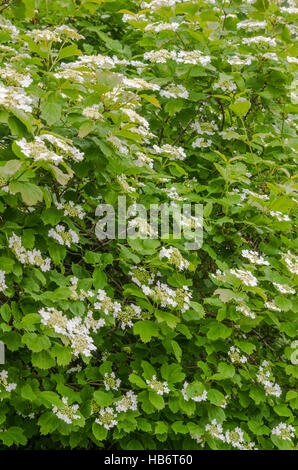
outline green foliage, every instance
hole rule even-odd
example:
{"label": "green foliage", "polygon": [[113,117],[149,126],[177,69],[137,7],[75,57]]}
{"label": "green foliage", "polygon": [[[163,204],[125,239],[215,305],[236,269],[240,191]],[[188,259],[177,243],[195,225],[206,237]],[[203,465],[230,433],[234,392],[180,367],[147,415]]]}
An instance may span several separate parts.
{"label": "green foliage", "polygon": [[[198,1],[51,0],[2,1],[0,26],[0,341],[5,344],[6,361],[0,368],[0,450],[12,447],[35,449],[213,449],[297,449],[296,429],[297,423],[297,301],[294,294],[297,281],[297,243],[295,235],[295,211],[297,203],[296,162],[297,46],[295,42],[297,10],[290,1]],[[203,204],[204,234],[202,248],[188,251],[186,235],[181,239],[115,235],[115,239],[101,240],[96,237],[96,208],[101,203],[113,205],[118,220],[117,198],[124,195],[130,208],[137,202],[149,209],[153,205]],[[190,228],[199,223],[195,217],[184,222]],[[139,222],[139,230],[150,232],[150,227]],[[132,212],[129,216],[131,226],[138,223]]]}

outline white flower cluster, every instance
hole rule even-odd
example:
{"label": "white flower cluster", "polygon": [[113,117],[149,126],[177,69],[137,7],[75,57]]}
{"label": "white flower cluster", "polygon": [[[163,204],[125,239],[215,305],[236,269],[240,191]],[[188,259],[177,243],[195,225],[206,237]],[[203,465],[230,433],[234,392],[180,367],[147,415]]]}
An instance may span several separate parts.
{"label": "white flower cluster", "polygon": [[169,159],[170,160],[183,160],[187,157],[186,156],[184,149],[181,147],[175,147],[171,145],[167,144],[165,144],[161,147],[157,146],[158,145],[153,145],[153,148],[157,154],[162,154],[166,155]]}
{"label": "white flower cluster", "polygon": [[240,57],[239,55],[235,55],[227,59],[227,62],[231,65],[249,65],[252,63],[253,57],[249,55]]}
{"label": "white flower cluster", "polygon": [[174,265],[175,266],[181,271],[186,270],[189,266],[189,262],[183,258],[183,257],[178,249],[174,247],[166,248],[163,247],[160,251],[159,253],[159,257],[160,259],[165,258],[167,258],[169,263]]}
{"label": "white flower cluster", "polygon": [[94,104],[94,105],[87,107],[83,109],[82,114],[86,117],[92,120],[96,120],[103,119],[103,116],[101,112],[99,111],[100,109],[99,105]]}
{"label": "white flower cluster", "polygon": [[286,214],[284,214],[279,211],[270,211],[270,215],[277,218],[279,222],[286,221],[290,221],[290,219],[288,215]]}
{"label": "white flower cluster", "polygon": [[231,269],[230,272],[231,274],[235,276],[239,279],[247,286],[257,286],[258,282],[258,280],[254,277],[250,271],[247,271],[239,269],[233,270],[235,269]]}
{"label": "white flower cluster", "polygon": [[70,289],[72,291],[71,295],[71,299],[76,300],[80,300],[82,301],[86,299],[86,298],[90,298],[94,297],[95,293],[93,291],[89,290],[86,292],[85,290],[81,289],[80,289],[79,293],[77,292],[78,282],[79,281],[77,277],[73,276],[75,277],[71,277],[70,280],[71,284]]}
{"label": "white flower cluster", "polygon": [[240,22],[236,24],[237,29],[244,29],[250,32],[260,29],[264,29],[268,26],[267,25],[266,21],[249,20],[245,20]]}
{"label": "white flower cluster", "polygon": [[267,309],[280,312],[281,310],[275,303],[275,302],[271,300],[272,301],[266,301],[264,304],[264,305]]}
{"label": "white flower cluster", "polygon": [[118,401],[116,403],[116,410],[118,413],[123,412],[125,412],[129,410],[136,411],[138,406],[137,397],[134,393],[134,392],[130,390]]}
{"label": "white flower cluster", "polygon": [[228,352],[228,356],[229,356],[232,363],[240,363],[245,364],[247,361],[247,357],[243,355],[241,356],[239,348],[232,346],[231,346]]}
{"label": "white flower cluster", "polygon": [[246,38],[245,38],[242,40],[243,44],[251,45],[252,44],[256,44],[267,45],[270,47],[275,47],[277,46],[276,39],[262,36],[254,36],[256,37]]}
{"label": "white flower cluster", "polygon": [[99,417],[95,419],[95,422],[100,425],[102,425],[105,429],[109,430],[116,426],[117,426],[118,423],[116,419],[117,415],[114,410],[110,407],[108,407],[100,409],[99,414],[98,412]]}
{"label": "white flower cluster", "polygon": [[45,42],[62,42],[61,35],[66,36],[67,39],[73,40],[77,40],[84,39],[84,36],[80,35],[76,30],[66,25],[62,25],[51,30],[49,29],[34,29],[26,33],[29,37],[33,39],[36,43]]}
{"label": "white flower cluster", "polygon": [[271,370],[268,361],[263,361],[261,366],[259,368],[258,374],[256,375],[257,381],[263,385],[264,387],[265,393],[268,397],[268,395],[272,395],[277,397],[281,397],[282,391],[279,385],[269,380],[271,377]]}
{"label": "white flower cluster", "polygon": [[[73,146],[69,144],[61,139],[49,134],[45,134],[40,136],[36,136],[32,142],[28,142],[25,138],[15,142],[20,148],[23,154],[29,158],[32,158],[36,161],[47,161],[52,162],[57,165],[64,160],[64,157],[68,157],[76,161],[80,161],[83,160],[83,154],[77,149]],[[54,146],[56,151],[49,149],[44,142],[46,140]],[[63,153],[61,154],[57,154],[57,149]]]}
{"label": "white flower cluster", "polygon": [[142,312],[140,307],[135,305],[136,304],[125,305],[120,311],[114,313],[114,317],[119,323],[122,330],[125,330],[127,326],[128,327],[132,327],[133,325],[133,320],[139,319],[142,318]]}
{"label": "white flower cluster", "polygon": [[162,382],[158,381],[155,374],[154,374],[150,380],[147,379],[146,381],[147,385],[159,395],[167,394],[170,393],[170,389],[168,388],[168,384],[166,381]]}
{"label": "white flower cluster", "polygon": [[90,329],[96,332],[98,328],[104,326],[102,319],[96,320],[91,316],[93,312],[89,311],[84,323],[81,317],[75,317],[69,320],[62,312],[50,307],[39,309],[39,313],[41,316],[41,323],[51,328],[53,328],[56,333],[63,335],[62,340],[66,346],[70,344],[74,356],[78,356],[80,354],[87,356],[91,356],[92,351],[97,350],[90,335]]}
{"label": "white flower cluster", "polygon": [[250,319],[254,319],[256,318],[255,313],[251,311],[251,310],[248,306],[243,303],[240,303],[242,304],[236,306],[236,311],[240,311],[242,313],[247,317],[252,318]]}
{"label": "white flower cluster", "polygon": [[[126,145],[117,137],[113,135],[111,135],[107,138],[107,142],[108,142],[115,148],[120,152],[126,155],[128,154],[128,149]],[[124,174],[118,177],[117,177],[120,183],[123,179],[126,183],[126,177]]]}
{"label": "white flower cluster", "polygon": [[80,419],[80,415],[76,414],[79,408],[79,404],[72,405],[68,405],[68,398],[66,397],[62,397],[62,399],[63,405],[58,407],[54,406],[52,410],[55,415],[61,420],[68,424],[72,424],[74,420]]}
{"label": "white flower cluster", "polygon": [[230,79],[226,77],[222,76],[221,76],[218,82],[215,82],[213,85],[213,89],[216,90],[219,88],[225,92],[227,92],[232,93],[232,92],[237,90],[237,85]]}
{"label": "white flower cluster", "polygon": [[17,38],[19,34],[19,30],[7,19],[2,16],[0,18],[0,30],[4,32],[8,32],[10,36],[11,40],[17,39]]}
{"label": "white flower cluster", "polygon": [[155,301],[159,302],[161,307],[169,307],[176,308],[180,309],[182,313],[188,310],[190,305],[190,300],[192,296],[191,292],[189,290],[188,286],[184,286],[181,288],[175,290],[170,288],[167,284],[157,281],[156,286],[152,290],[152,296]]}
{"label": "white flower cluster", "polygon": [[173,60],[179,63],[196,65],[199,64],[205,66],[211,61],[211,57],[203,55],[201,51],[197,50],[193,51],[178,51],[178,55],[176,51],[170,51],[165,49],[161,49],[157,51],[153,50],[144,54],[144,59],[149,61],[153,63],[166,63],[167,60]]}
{"label": "white flower cluster", "polygon": [[6,87],[0,84],[0,105],[7,109],[14,108],[21,110],[27,113],[32,113],[32,107],[31,105],[33,101],[30,97],[26,95],[22,88],[19,88],[10,86]]}
{"label": "white flower cluster", "polygon": [[273,285],[278,289],[280,293],[285,294],[295,294],[295,289],[286,284],[278,284],[280,283],[273,282]]}
{"label": "white flower cluster", "polygon": [[298,258],[289,251],[285,254],[282,254],[282,258],[285,262],[289,271],[292,273],[297,275],[298,273]]}
{"label": "white flower cluster", "polygon": [[148,24],[145,28],[145,32],[154,31],[154,32],[167,31],[177,31],[180,25],[180,23],[174,22],[170,23],[152,23]]}
{"label": "white flower cluster", "polygon": [[172,98],[176,99],[179,98],[183,98],[187,99],[189,95],[187,90],[186,89],[186,88],[181,85],[177,84],[179,85],[171,84],[173,85],[169,85],[164,89],[160,91],[160,95],[165,97],[168,98]]}
{"label": "white flower cluster", "polygon": [[16,383],[9,383],[7,379],[8,379],[8,371],[4,370],[3,369],[0,373],[0,388],[1,386],[8,392],[10,392],[16,389],[17,385]]}
{"label": "white flower cluster", "polygon": [[214,120],[211,121],[203,122],[196,121],[191,124],[191,128],[199,134],[214,135],[217,130],[217,126]]}
{"label": "white flower cluster", "polygon": [[235,448],[241,450],[244,448],[242,446],[244,439],[243,431],[238,427],[236,427],[233,431],[227,430],[225,434],[225,442],[232,445]]}
{"label": "white flower cluster", "polygon": [[70,229],[67,231],[65,227],[59,224],[56,227],[49,230],[48,235],[50,237],[57,241],[60,245],[64,245],[68,247],[70,247],[72,242],[73,243],[78,243],[79,241],[79,237],[77,233],[74,230]]}
{"label": "white flower cluster", "polygon": [[141,236],[147,237],[147,236],[151,237],[155,237],[157,236],[157,232],[155,231],[150,223],[148,223],[146,219],[140,216],[141,217],[135,217],[132,219],[128,221],[128,231],[127,229],[128,236],[133,237],[137,233]]}
{"label": "white flower cluster", "polygon": [[210,424],[205,425],[205,430],[213,437],[220,440],[224,443],[230,444],[233,447],[239,450],[257,450],[253,441],[248,443],[244,442],[244,434],[241,428],[237,427],[233,430],[227,430],[224,434],[222,424],[218,423],[216,419],[213,419]]}
{"label": "white flower cluster", "polygon": [[135,123],[141,124],[143,126],[147,129],[149,128],[149,124],[147,120],[140,115],[135,111],[133,109],[127,108],[120,108],[120,109],[125,116],[127,117],[130,122]]}
{"label": "white flower cluster", "polygon": [[82,219],[85,217],[86,213],[85,213],[80,205],[75,205],[73,201],[69,201],[69,202],[60,203],[56,203],[56,207],[60,210],[64,210],[64,216],[75,217],[79,217],[77,218]]}
{"label": "white flower cluster", "polygon": [[140,167],[147,166],[152,169],[153,169],[154,162],[152,158],[149,157],[142,152],[137,152],[136,155],[138,158],[138,159],[134,161],[135,165]]}
{"label": "white flower cluster", "polygon": [[222,441],[225,442],[225,437],[223,433],[223,429],[221,424],[217,423],[217,419],[213,419],[209,425],[208,423],[205,427],[205,430],[213,437]]}
{"label": "white flower cluster", "polygon": [[19,237],[13,233],[9,240],[9,247],[13,252],[18,260],[23,264],[28,264],[39,267],[43,272],[48,272],[51,268],[51,258],[42,258],[40,250],[32,249],[34,250],[26,250],[22,245],[21,237]]}
{"label": "white flower cluster", "polygon": [[192,143],[192,147],[195,148],[207,148],[211,146],[212,145],[212,141],[209,139],[205,140],[204,138],[198,138],[193,142]]}
{"label": "white flower cluster", "polygon": [[260,255],[259,254],[258,252],[250,250],[242,250],[242,256],[249,259],[249,260],[252,264],[263,265],[267,265],[267,267],[270,263],[264,259],[264,257]]}
{"label": "white flower cluster", "polygon": [[111,314],[115,315],[116,314],[121,310],[121,306],[119,302],[113,302],[111,298],[107,295],[105,291],[101,289],[100,288],[97,292],[97,300],[94,304],[94,308],[97,310],[101,310],[106,315]]}
{"label": "white flower cluster", "polygon": [[288,425],[285,423],[280,423],[279,425],[272,429],[271,433],[274,435],[275,435],[284,440],[291,440],[292,437],[295,437],[295,429],[292,425]]}
{"label": "white flower cluster", "polygon": [[1,270],[0,271],[0,292],[2,292],[7,289],[7,286],[5,282],[5,271]]}
{"label": "white flower cluster", "polygon": [[114,372],[109,373],[105,373],[104,376],[104,384],[105,388],[107,391],[112,390],[116,390],[117,392],[119,388],[121,383],[121,380],[117,378]]}
{"label": "white flower cluster", "polygon": [[136,266],[132,266],[129,271],[128,275],[130,275],[132,280],[136,285],[140,287],[145,295],[149,295],[152,292],[150,286],[148,285],[152,285],[155,279],[155,275],[142,267]]}
{"label": "white flower cluster", "polygon": [[138,90],[151,90],[156,91],[160,90],[160,86],[156,84],[148,82],[141,78],[135,77],[137,78],[131,78],[123,77],[122,82],[123,85],[128,88],[134,88]]}
{"label": "white flower cluster", "polygon": [[[191,398],[193,401],[197,402],[206,401],[208,397],[208,393],[205,389],[201,395],[197,395]],[[181,391],[183,397],[187,402],[189,399],[189,398],[187,394],[187,389],[188,385],[189,385],[187,381],[185,381],[183,387],[183,388]]]}
{"label": "white flower cluster", "polygon": [[0,77],[5,80],[6,80],[12,84],[25,88],[29,86],[32,82],[33,81],[30,75],[31,74],[26,74],[18,73],[16,69],[11,66],[7,64],[6,63],[5,68],[1,69],[0,70]]}

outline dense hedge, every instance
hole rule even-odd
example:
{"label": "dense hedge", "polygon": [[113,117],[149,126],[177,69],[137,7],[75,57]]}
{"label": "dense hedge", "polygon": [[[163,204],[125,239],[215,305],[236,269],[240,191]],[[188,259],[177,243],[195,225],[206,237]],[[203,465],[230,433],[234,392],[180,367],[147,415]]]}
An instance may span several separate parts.
{"label": "dense hedge", "polygon": [[[294,295],[298,269],[294,222],[297,193],[295,152],[297,67],[295,39],[298,10],[293,1],[265,0],[154,0],[146,2],[118,0],[0,0],[0,339],[5,345],[6,360],[0,367],[0,448],[58,449],[62,448],[151,449],[294,449],[297,406],[297,302]],[[151,237],[152,227],[138,214],[136,201],[149,209],[152,204],[168,203],[169,210],[187,203],[204,205],[204,236],[202,248],[188,251],[184,240]],[[97,206],[102,202],[117,207],[118,196],[125,196],[130,207],[128,226],[137,228],[141,236],[99,240],[95,232]],[[195,216],[182,222],[197,228],[200,221]]]}

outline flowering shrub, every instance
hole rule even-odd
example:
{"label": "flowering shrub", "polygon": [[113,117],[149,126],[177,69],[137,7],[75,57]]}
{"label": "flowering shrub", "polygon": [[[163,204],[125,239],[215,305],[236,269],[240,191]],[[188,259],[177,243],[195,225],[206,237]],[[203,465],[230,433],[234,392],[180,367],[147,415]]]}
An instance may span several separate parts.
{"label": "flowering shrub", "polygon": [[[155,0],[141,1],[5,0],[0,3],[0,339],[5,346],[5,363],[0,365],[0,448],[25,446],[32,449],[84,448],[145,449],[292,449],[296,446],[295,417],[298,405],[297,378],[297,304],[294,287],[298,269],[294,222],[297,199],[295,156],[297,58],[295,42],[298,10],[292,0]],[[171,209],[188,202],[204,205],[204,235],[201,249],[187,251],[184,239],[159,237],[147,221],[137,214],[137,202],[148,207],[166,202]],[[116,208],[118,196],[125,196],[130,206],[129,226],[148,236],[100,240],[96,235],[96,207],[103,202]],[[182,221],[185,226],[196,226],[199,221],[193,216]]]}

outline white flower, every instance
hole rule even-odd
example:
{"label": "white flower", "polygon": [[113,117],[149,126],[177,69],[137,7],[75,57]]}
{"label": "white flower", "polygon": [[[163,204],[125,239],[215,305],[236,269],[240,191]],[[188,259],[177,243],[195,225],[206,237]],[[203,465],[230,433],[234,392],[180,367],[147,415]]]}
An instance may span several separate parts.
{"label": "white flower", "polygon": [[62,398],[63,405],[59,407],[55,406],[54,406],[52,410],[55,415],[61,420],[68,424],[72,424],[72,422],[78,419],[80,419],[80,415],[76,414],[78,409],[79,409],[79,405],[78,404],[72,405],[68,405],[68,400],[67,396]]}
{"label": "white flower", "polygon": [[237,270],[231,269],[230,272],[232,274],[241,280],[245,285],[250,286],[257,286],[258,281],[257,280],[252,274],[250,271],[246,271],[238,269]]}
{"label": "white flower", "polygon": [[198,138],[192,143],[192,147],[195,148],[206,148],[211,146],[212,145],[212,141],[209,139],[205,141],[205,139],[203,138]]}
{"label": "white flower", "polygon": [[177,56],[177,61],[178,63],[191,64],[195,65],[198,64],[205,66],[206,65],[211,61],[211,57],[209,56],[204,56],[201,51],[197,50],[193,50],[195,51],[180,51]]}
{"label": "white flower", "polygon": [[95,104],[94,105],[87,107],[83,109],[82,114],[86,117],[90,119],[95,120],[103,119],[103,115],[99,112],[99,106]]}
{"label": "white flower", "polygon": [[241,447],[242,442],[243,444],[244,438],[243,431],[238,427],[237,427],[232,431],[228,430],[225,434],[225,442],[226,442],[234,447],[240,449]]}
{"label": "white flower", "polygon": [[211,422],[211,424],[207,424],[205,427],[205,429],[211,436],[221,440],[221,441],[225,442],[225,437],[223,433],[223,429],[221,424],[217,423],[217,420],[215,419],[214,418]]}
{"label": "white flower", "polygon": [[35,249],[31,250],[26,250],[22,245],[21,238],[16,235],[13,232],[12,235],[9,239],[9,247],[14,253],[17,259],[23,264],[30,264],[38,267],[44,272],[48,272],[51,268],[51,258],[42,258],[40,250]]}
{"label": "white flower", "polygon": [[298,258],[289,251],[285,254],[282,254],[282,258],[285,262],[289,271],[294,274],[298,274]]}
{"label": "white flower", "polygon": [[77,233],[71,229],[70,228],[67,232],[65,227],[59,224],[54,228],[50,229],[48,233],[48,236],[54,239],[60,244],[69,247],[71,246],[71,243],[77,243],[79,242],[79,238]]}
{"label": "white flower", "polygon": [[206,401],[208,397],[208,393],[205,389],[201,395],[200,395],[195,396],[191,399],[196,402]]}
{"label": "white flower", "polygon": [[175,265],[181,272],[189,267],[189,262],[183,258],[180,252],[177,248],[173,247],[167,248],[163,247],[160,251],[159,253],[159,257],[160,259],[164,258],[168,258],[169,263]]}
{"label": "white flower", "polygon": [[69,202],[60,203],[56,203],[56,207],[60,210],[64,210],[64,216],[75,217],[79,217],[77,218],[82,219],[85,217],[86,213],[85,213],[80,205],[75,205],[73,201],[69,201]]}
{"label": "white flower", "polygon": [[146,380],[147,385],[158,394],[161,395],[170,393],[170,390],[166,381],[162,382],[161,382],[156,379],[156,375],[153,375],[151,379],[152,380]]}
{"label": "white flower", "polygon": [[180,24],[176,22],[171,22],[173,23],[156,23],[148,24],[145,28],[145,32],[152,31],[158,32],[163,31],[177,31],[180,25]]}
{"label": "white flower", "polygon": [[263,265],[269,265],[269,262],[264,260],[263,256],[259,255],[259,253],[255,251],[247,250],[242,250],[242,256],[249,259],[252,264]]}
{"label": "white flower", "polygon": [[107,408],[102,408],[99,412],[99,416],[95,421],[97,424],[102,425],[105,429],[109,430],[116,426],[117,426],[118,423],[116,419],[117,415],[114,410],[110,407],[105,407]]}
{"label": "white flower", "polygon": [[22,88],[19,88],[10,86],[6,87],[0,84],[0,105],[7,109],[11,108],[15,108],[23,111],[28,113],[32,113],[32,107],[31,105],[33,101],[32,98],[26,95]]}
{"label": "white flower", "polygon": [[119,387],[120,387],[121,381],[120,379],[116,379],[116,376],[114,372],[109,373],[105,373],[104,376],[104,384],[105,388],[108,392],[110,390],[114,390],[118,391]]}
{"label": "white flower", "polygon": [[236,306],[236,311],[239,311],[244,314],[244,315],[253,319],[257,318],[256,317],[254,312],[252,312],[248,306],[244,304],[239,304],[241,305]]}
{"label": "white flower", "polygon": [[123,412],[130,410],[136,411],[137,409],[137,396],[134,392],[130,390],[120,399],[122,400],[117,401],[115,405],[116,410],[118,413]]}
{"label": "white flower", "polygon": [[165,97],[168,98],[183,98],[187,99],[189,95],[187,90],[186,89],[186,88],[181,85],[177,84],[179,85],[172,84],[172,85],[167,86],[167,88],[160,91],[160,95]]}
{"label": "white flower", "polygon": [[280,222],[283,221],[290,221],[290,219],[288,215],[286,214],[284,214],[279,211],[270,211],[270,215],[273,217],[276,217]]}
{"label": "white flower", "polygon": [[239,348],[232,346],[231,346],[228,352],[228,354],[232,363],[240,363],[245,364],[247,361],[247,357],[243,355],[241,357]]}
{"label": "white flower", "polygon": [[260,29],[265,29],[267,25],[266,21],[249,20],[245,20],[240,22],[236,24],[237,29],[245,29],[250,32]]}
{"label": "white flower", "polygon": [[242,39],[243,44],[249,44],[247,45],[254,44],[266,44],[271,47],[275,47],[277,46],[276,39],[274,38],[265,37],[261,36],[255,36],[257,37],[246,38]]}
{"label": "white flower", "polygon": [[295,294],[295,289],[294,289],[289,286],[285,284],[281,284],[273,282],[273,285],[283,294]]}
{"label": "white flower", "polygon": [[62,42],[62,40],[60,37],[59,32],[48,30],[50,29],[34,29],[32,30],[27,32],[26,34],[33,39],[36,43],[43,42],[49,42],[47,41],[56,42]]}
{"label": "white flower", "polygon": [[165,62],[170,59],[175,61],[176,57],[176,52],[174,51],[170,51],[163,49],[158,50],[160,51],[155,51],[153,50],[144,54],[144,59],[154,63],[167,63]]}
{"label": "white flower", "polygon": [[275,303],[274,301],[266,301],[264,304],[264,306],[270,310],[278,311],[280,312],[281,310]]}
{"label": "white flower", "polygon": [[175,147],[171,145],[167,144],[165,144],[161,147],[157,146],[158,145],[153,145],[153,148],[157,154],[165,154],[169,159],[170,160],[177,160],[175,159],[181,160],[185,160],[186,156],[184,149],[181,147]]}
{"label": "white flower", "polygon": [[271,433],[274,435],[275,435],[284,440],[291,440],[292,437],[295,437],[295,429],[292,425],[288,425],[285,423],[280,423],[279,425],[272,429]]}
{"label": "white flower", "polygon": [[1,389],[1,385],[7,392],[11,393],[10,392],[16,389],[17,385],[16,383],[9,383],[7,379],[8,379],[8,371],[4,370],[3,369],[0,373],[0,391]]}
{"label": "white flower", "polygon": [[250,65],[253,59],[251,56],[245,56],[247,57],[242,59],[242,58],[236,55],[235,56],[228,58],[227,61],[230,65]]}
{"label": "white flower", "polygon": [[5,271],[1,270],[0,271],[0,292],[2,292],[7,289],[7,286],[5,282]]}
{"label": "white flower", "polygon": [[289,63],[293,63],[298,64],[298,58],[289,56],[287,56],[287,60]]}

